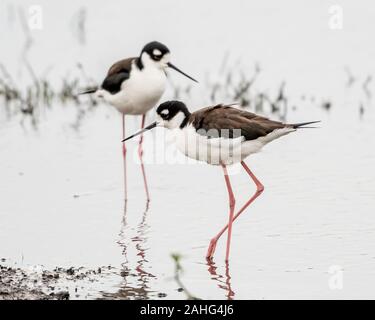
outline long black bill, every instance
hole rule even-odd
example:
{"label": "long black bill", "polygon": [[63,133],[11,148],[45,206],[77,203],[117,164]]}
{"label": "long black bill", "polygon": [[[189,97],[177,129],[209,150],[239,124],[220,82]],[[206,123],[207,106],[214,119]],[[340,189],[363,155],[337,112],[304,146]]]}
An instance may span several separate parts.
{"label": "long black bill", "polygon": [[198,81],[193,78],[185,73],[181,70],[172,64],[173,63],[168,62],[167,65],[171,68],[175,70],[193,81],[198,83]]}
{"label": "long black bill", "polygon": [[155,122],[150,125],[139,131],[132,135],[128,137],[121,141],[124,142],[143,133],[156,127],[158,123],[156,122]]}

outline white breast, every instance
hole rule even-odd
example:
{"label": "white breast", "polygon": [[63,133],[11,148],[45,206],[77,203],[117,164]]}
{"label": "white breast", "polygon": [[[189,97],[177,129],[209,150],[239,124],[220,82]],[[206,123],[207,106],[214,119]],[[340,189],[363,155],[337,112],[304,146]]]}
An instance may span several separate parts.
{"label": "white breast", "polygon": [[129,79],[122,84],[121,91],[114,95],[107,93],[103,95],[105,99],[122,113],[126,114],[139,115],[146,113],[156,105],[164,93],[166,86],[166,77],[165,73],[162,69],[152,66],[148,66],[140,70],[135,66],[133,66]]}
{"label": "white breast", "polygon": [[213,165],[230,164],[238,162],[242,160],[241,148],[244,138],[240,137],[234,139],[218,138],[209,138],[196,132],[195,128],[191,126],[188,126],[183,129],[175,129],[174,132],[176,145],[180,152],[189,157],[199,161],[203,161]]}
{"label": "white breast", "polygon": [[222,138],[208,138],[196,132],[195,128],[191,126],[188,126],[183,129],[177,129],[173,130],[176,144],[178,150],[188,157],[192,158],[196,160],[206,162],[212,165],[218,165],[222,164],[229,165],[240,162],[250,155],[258,152],[268,143],[276,139],[293,131],[291,128],[278,129],[267,135],[254,140],[246,141],[243,136],[234,139]]}

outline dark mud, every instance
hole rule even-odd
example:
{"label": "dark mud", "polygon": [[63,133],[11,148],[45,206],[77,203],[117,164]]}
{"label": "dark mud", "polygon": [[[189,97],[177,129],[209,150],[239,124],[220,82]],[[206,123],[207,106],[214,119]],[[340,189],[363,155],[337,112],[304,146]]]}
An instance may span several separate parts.
{"label": "dark mud", "polygon": [[87,269],[82,267],[78,268],[62,268],[58,267],[52,270],[48,270],[38,266],[23,269],[7,266],[5,265],[6,259],[0,259],[0,300],[68,300],[73,299],[90,299],[90,296],[82,283],[91,283],[99,281],[109,273],[111,273],[112,267],[108,266],[95,269]]}

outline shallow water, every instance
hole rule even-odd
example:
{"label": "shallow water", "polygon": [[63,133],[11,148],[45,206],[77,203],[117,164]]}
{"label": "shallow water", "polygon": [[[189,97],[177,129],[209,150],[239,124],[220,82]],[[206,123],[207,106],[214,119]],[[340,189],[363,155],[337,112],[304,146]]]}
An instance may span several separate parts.
{"label": "shallow water", "polygon": [[[92,112],[87,113],[78,130],[73,127],[77,114],[77,106],[54,104],[53,108],[44,110],[35,130],[28,119],[17,116],[7,119],[4,112],[0,111],[0,240],[1,246],[0,255],[18,266],[42,265],[47,268],[77,266],[95,267],[109,265],[114,267],[112,275],[96,286],[86,287],[88,297],[128,298],[187,298],[174,279],[174,263],[169,255],[176,253],[182,254],[183,284],[197,297],[206,299],[339,298],[372,298],[375,292],[375,227],[374,223],[375,193],[375,150],[373,143],[375,113],[373,103],[363,95],[360,82],[373,68],[368,57],[375,47],[364,50],[354,46],[359,32],[364,40],[370,29],[365,28],[370,8],[360,21],[358,11],[338,37],[314,27],[316,22],[306,23],[301,38],[310,38],[308,47],[320,54],[315,62],[300,59],[307,49],[303,45],[295,47],[300,34],[285,40],[289,51],[280,53],[277,60],[268,50],[258,34],[252,43],[237,42],[237,49],[228,40],[223,51],[233,49],[252,63],[256,58],[267,65],[262,84],[270,80],[268,87],[274,87],[273,76],[290,84],[289,92],[298,108],[288,113],[287,120],[291,122],[322,119],[322,128],[318,130],[302,130],[274,142],[247,162],[265,186],[265,192],[234,225],[230,264],[224,264],[225,238],[219,243],[213,264],[208,265],[204,258],[209,241],[228,220],[228,202],[221,169],[201,164],[146,164],[152,199],[147,209],[140,168],[132,156],[136,151],[136,141],[129,142],[131,156],[128,162],[129,200],[125,208],[123,193],[120,116],[109,107],[102,105]],[[103,71],[101,67],[121,54],[90,38],[100,23],[94,24],[98,2],[89,9],[89,42],[85,47],[73,46],[62,66],[86,56],[89,69],[99,78]],[[244,10],[246,18],[256,9],[254,17],[264,34],[277,39],[276,31],[280,28],[286,32],[300,23],[289,19],[286,9],[267,3]],[[243,172],[232,176],[238,208],[256,189]],[[38,55],[42,50],[42,43],[50,44],[52,33],[59,31],[69,39],[61,21],[38,36],[32,53],[37,69],[42,63]],[[181,64],[194,76],[204,78],[204,72],[193,66],[202,56],[195,52],[196,42],[190,39],[186,41],[190,59]],[[331,266],[343,268],[343,289],[330,290]],[[351,65],[361,77],[353,88],[345,88],[344,65]],[[209,36],[203,34],[196,40],[206,52],[216,48],[215,31]],[[186,52],[174,35],[165,36],[181,62]],[[145,139],[145,158],[151,157],[156,133],[149,133]],[[160,19],[154,32],[148,31],[140,39],[158,37],[167,23]],[[203,89],[193,89],[195,105],[201,106],[207,99]],[[222,58],[205,53],[204,58],[214,70]],[[333,100],[333,108],[328,113],[317,105],[326,97]],[[141,119],[127,118],[127,131],[132,132],[138,128]],[[16,64],[10,53],[16,51],[14,47],[4,52],[2,59],[11,66]],[[326,7],[321,4],[311,7],[309,14],[326,15]],[[323,53],[317,47],[318,43],[330,44],[330,40],[338,42]],[[298,96],[314,94],[318,102],[302,101]],[[261,21],[271,11],[276,20],[272,24]],[[302,9],[290,1],[287,6],[302,14]],[[361,117],[358,110],[359,103],[365,104],[365,114]],[[330,58],[344,49],[344,53],[337,56],[334,67]],[[208,17],[208,8],[202,7],[199,15]],[[187,35],[187,26],[181,22],[181,35]],[[90,48],[99,49],[94,59],[89,52]],[[111,10],[105,9],[101,19],[107,19]],[[66,15],[78,8],[69,4]],[[111,23],[123,23],[117,16]],[[162,152],[159,138],[157,154]],[[122,33],[114,33],[113,38],[120,38]],[[145,4],[141,2],[136,9],[141,10]],[[256,57],[243,53],[252,51]],[[236,6],[232,13],[240,14]],[[165,98],[172,96],[170,88]]]}
{"label": "shallow water", "polygon": [[[216,167],[187,164],[148,164],[146,168],[149,179],[152,200],[147,211],[139,165],[129,160],[129,200],[125,211],[123,198],[121,154],[118,133],[120,117],[108,107],[98,110],[85,121],[78,133],[60,122],[75,112],[73,107],[52,111],[36,131],[29,128],[22,128],[15,119],[2,126],[0,143],[3,153],[1,161],[1,230],[2,256],[9,258],[19,266],[42,264],[47,267],[62,266],[82,266],[94,267],[112,264],[115,268],[113,281],[104,286],[107,293],[118,292],[125,296],[156,298],[158,293],[166,293],[168,298],[184,298],[173,279],[174,267],[170,254],[174,252],[182,254],[183,278],[186,286],[197,296],[203,298],[225,298],[229,291],[221,288],[229,278],[234,298],[364,298],[372,296],[375,265],[373,216],[375,177],[371,169],[375,159],[375,152],[364,137],[371,136],[374,115],[369,113],[363,121],[355,119],[346,123],[334,121],[338,114],[321,115],[324,121],[321,129],[301,131],[279,140],[247,161],[266,187],[265,192],[234,225],[231,257],[228,276],[224,262],[225,238],[220,242],[214,259],[217,275],[211,275],[204,258],[209,240],[227,220],[227,196],[221,170]],[[238,206],[254,191],[254,186],[245,174],[232,175]],[[330,290],[328,284],[328,270],[333,264],[344,267],[344,290]],[[151,150],[152,135],[147,135],[144,150]],[[128,147],[136,149],[135,142]],[[123,277],[116,274],[124,270]]]}

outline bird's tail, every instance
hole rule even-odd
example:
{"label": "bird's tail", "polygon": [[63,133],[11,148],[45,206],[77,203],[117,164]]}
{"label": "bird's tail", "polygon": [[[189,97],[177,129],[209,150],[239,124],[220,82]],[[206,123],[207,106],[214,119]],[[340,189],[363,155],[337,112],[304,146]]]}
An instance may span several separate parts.
{"label": "bird's tail", "polygon": [[322,122],[320,121],[310,121],[312,122],[308,122],[293,124],[291,124],[289,125],[295,129],[304,128],[319,128],[314,126],[308,126],[308,125]]}
{"label": "bird's tail", "polygon": [[91,87],[93,88],[89,88],[82,90],[84,91],[79,92],[78,95],[82,95],[95,93],[98,89],[98,87]]}

